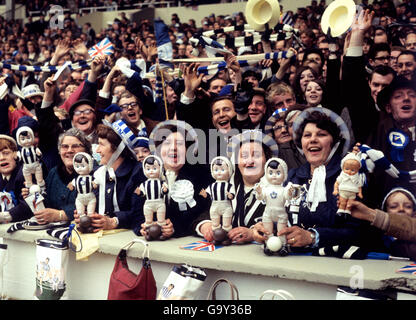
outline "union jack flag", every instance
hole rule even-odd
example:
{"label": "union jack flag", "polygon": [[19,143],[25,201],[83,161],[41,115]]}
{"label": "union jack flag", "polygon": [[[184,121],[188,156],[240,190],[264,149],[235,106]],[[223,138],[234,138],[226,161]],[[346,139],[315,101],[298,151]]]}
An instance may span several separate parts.
{"label": "union jack flag", "polygon": [[110,55],[114,53],[114,47],[113,45],[107,37],[100,42],[96,44],[91,48],[88,51],[89,54],[91,58],[92,58],[99,55]]}
{"label": "union jack flag", "polygon": [[222,247],[223,246],[216,246],[213,244],[205,240],[200,240],[202,241],[197,241],[180,247],[181,249],[199,251],[205,251],[212,252]]}
{"label": "union jack flag", "polygon": [[414,263],[412,264],[410,264],[397,270],[396,272],[400,272],[409,273],[415,275],[416,275],[416,264]]}

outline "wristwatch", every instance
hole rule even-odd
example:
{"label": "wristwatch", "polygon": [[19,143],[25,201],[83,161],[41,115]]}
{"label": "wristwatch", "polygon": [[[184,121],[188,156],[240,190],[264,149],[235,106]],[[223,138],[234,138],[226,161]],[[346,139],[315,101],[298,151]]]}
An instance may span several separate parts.
{"label": "wristwatch", "polygon": [[310,232],[310,236],[312,240],[311,246],[312,245],[315,243],[316,237],[315,233],[312,229],[311,231],[308,232]]}

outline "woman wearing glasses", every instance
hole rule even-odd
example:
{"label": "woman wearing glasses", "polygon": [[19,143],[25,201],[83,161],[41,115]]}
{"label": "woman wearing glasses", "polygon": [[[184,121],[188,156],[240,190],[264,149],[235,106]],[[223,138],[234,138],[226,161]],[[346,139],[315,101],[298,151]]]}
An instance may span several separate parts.
{"label": "woman wearing glasses", "polygon": [[297,117],[306,106],[300,105],[295,105],[285,109],[277,109],[267,121],[265,127],[265,133],[274,139],[278,145],[279,149],[279,157],[285,161],[289,170],[293,168],[297,168],[307,162],[306,160],[296,147],[293,141],[293,123]]}

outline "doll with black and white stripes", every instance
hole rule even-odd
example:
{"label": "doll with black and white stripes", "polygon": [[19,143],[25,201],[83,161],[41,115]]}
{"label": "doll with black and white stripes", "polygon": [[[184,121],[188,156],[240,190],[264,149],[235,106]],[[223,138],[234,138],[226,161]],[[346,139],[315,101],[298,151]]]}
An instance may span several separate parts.
{"label": "doll with black and white stripes", "polygon": [[80,231],[84,233],[92,233],[94,228],[92,226],[90,216],[95,213],[97,199],[92,189],[97,189],[97,184],[94,178],[90,174],[93,169],[93,160],[92,156],[84,152],[78,152],[73,159],[73,165],[74,169],[79,175],[68,184],[68,187],[72,192],[75,188],[78,192],[75,203],[77,212],[80,216]]}
{"label": "doll with black and white stripes", "polygon": [[234,197],[233,187],[229,180],[233,173],[233,167],[228,158],[220,156],[214,158],[211,162],[211,172],[212,176],[216,181],[213,183],[206,189],[201,190],[201,195],[206,198],[208,193],[210,196],[212,201],[210,209],[210,218],[212,222],[213,235],[215,244],[230,245],[231,241],[226,235],[232,228],[232,219],[233,211],[231,201]]}
{"label": "doll with black and white stripes", "polygon": [[[163,163],[161,159],[154,155],[148,155],[143,161],[143,170],[144,174],[148,179],[139,186],[135,191],[137,195],[145,196],[146,198],[143,208],[145,219],[145,227],[150,231],[146,237],[146,240],[165,240],[165,239],[161,232],[161,227],[166,224],[166,206],[164,197],[168,192],[168,185],[162,180],[163,174]],[[153,222],[155,213],[156,213],[157,221],[156,226]],[[156,228],[154,232],[150,228]]]}

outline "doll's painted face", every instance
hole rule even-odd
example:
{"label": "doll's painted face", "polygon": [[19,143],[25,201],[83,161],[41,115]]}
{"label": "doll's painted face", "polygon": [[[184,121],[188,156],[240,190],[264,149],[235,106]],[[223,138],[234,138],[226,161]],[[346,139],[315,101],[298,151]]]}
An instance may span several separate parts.
{"label": "doll's painted face", "polygon": [[412,201],[402,192],[395,192],[390,195],[386,201],[386,211],[389,213],[403,214],[409,216],[415,216],[416,214],[416,209]]}
{"label": "doll's painted face", "polygon": [[5,148],[0,151],[0,174],[5,175],[7,176],[11,174],[16,167],[15,152],[8,148]]}
{"label": "doll's painted face", "polygon": [[77,161],[77,159],[75,159],[74,164],[74,170],[80,175],[87,175],[90,173],[90,169],[89,164],[86,158],[84,157],[82,157],[81,161]]}
{"label": "doll's painted face", "polygon": [[344,162],[343,168],[343,172],[351,176],[357,174],[360,168],[360,164],[357,160],[349,159]]}
{"label": "doll's painted face", "polygon": [[33,145],[34,144],[34,140],[31,134],[27,131],[22,131],[24,132],[21,132],[18,138],[18,140],[19,144],[23,147],[29,147]]}
{"label": "doll's painted face", "polygon": [[215,180],[220,181],[228,181],[230,177],[229,173],[229,169],[227,164],[225,162],[221,161],[217,164],[217,163],[213,165],[212,170],[212,175]]}
{"label": "doll's painted face", "polygon": [[284,182],[285,178],[284,172],[282,168],[278,162],[276,161],[271,161],[271,162],[266,169],[265,175],[268,182],[273,185],[280,185]]}
{"label": "doll's painted face", "polygon": [[148,163],[145,163],[144,168],[144,172],[146,177],[152,179],[158,179],[160,176],[160,172],[161,168],[159,162],[155,160],[154,160],[152,164]]}

